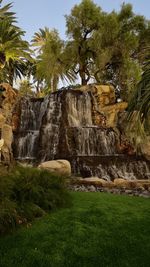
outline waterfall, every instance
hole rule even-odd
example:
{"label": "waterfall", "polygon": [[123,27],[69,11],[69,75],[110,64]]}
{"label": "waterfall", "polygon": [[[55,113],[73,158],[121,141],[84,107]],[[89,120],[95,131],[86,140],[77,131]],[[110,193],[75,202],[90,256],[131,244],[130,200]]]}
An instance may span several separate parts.
{"label": "waterfall", "polygon": [[44,100],[42,99],[32,99],[28,97],[21,99],[21,104],[20,125],[19,130],[18,132],[14,139],[15,155],[17,159],[22,159],[20,160],[26,159],[30,159],[32,160],[36,158],[37,153],[38,149],[39,131],[42,123],[42,119],[45,112],[47,108],[48,100],[47,96]]}
{"label": "waterfall", "polygon": [[150,163],[143,158],[141,157],[136,157],[125,155],[120,155],[108,156],[102,155],[104,156],[90,157],[79,157],[75,158],[72,162],[73,170],[74,172],[79,174],[83,177],[88,177],[93,176],[100,177],[107,180],[112,180],[116,178],[121,178],[133,180],[136,179],[150,179]]}
{"label": "waterfall", "polygon": [[48,99],[48,103],[47,108],[41,130],[40,137],[41,135],[40,142],[40,146],[41,148],[40,153],[43,161],[47,159],[47,157],[54,159],[56,154],[57,154],[57,151],[59,143],[59,139],[60,125],[62,117],[62,107],[61,98],[59,94],[53,93],[55,94],[51,94]]}
{"label": "waterfall", "polygon": [[[98,111],[98,106],[95,99],[90,91],[87,91],[73,90],[61,90],[50,94],[42,99],[25,98],[21,100],[21,104],[20,125],[17,131],[14,135],[13,149],[15,158],[21,160],[28,160],[39,162],[54,159],[67,159],[71,162],[72,170],[75,174],[81,175],[84,177],[93,176],[97,176],[108,180],[116,178],[139,179],[145,179],[150,178],[150,163],[142,158],[139,158],[127,155],[120,155],[118,151],[118,146],[120,138],[119,133],[112,128],[101,126],[96,124],[93,118],[93,110]],[[97,112],[96,116],[100,116],[101,112]]]}
{"label": "waterfall", "polygon": [[69,126],[77,127],[82,126],[92,126],[93,122],[92,121],[92,107],[91,96],[90,94],[86,92],[81,94],[80,92],[78,95],[78,97],[76,93],[68,92],[68,93],[66,96],[67,110],[68,118],[68,122]]}
{"label": "waterfall", "polygon": [[79,126],[81,127],[72,127],[71,132],[72,130],[72,134],[68,135],[72,137],[69,138],[72,138],[72,142],[67,142],[71,144],[70,145],[69,150],[71,155],[72,149],[72,145],[74,139],[74,145],[76,149],[76,155],[81,156],[92,156],[109,155],[113,155],[117,153],[116,147],[117,137],[115,132],[111,129],[105,129],[101,127],[95,126],[83,127]]}

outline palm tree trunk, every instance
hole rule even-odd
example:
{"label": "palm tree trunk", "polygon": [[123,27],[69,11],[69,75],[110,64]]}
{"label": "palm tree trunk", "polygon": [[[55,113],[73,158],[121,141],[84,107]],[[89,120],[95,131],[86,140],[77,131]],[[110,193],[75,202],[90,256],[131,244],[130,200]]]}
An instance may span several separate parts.
{"label": "palm tree trunk", "polygon": [[59,79],[57,75],[54,75],[52,79],[51,80],[51,92],[55,92],[57,89]]}
{"label": "palm tree trunk", "polygon": [[8,76],[9,74],[8,81],[9,79],[9,83],[13,88],[13,83],[14,73],[14,69],[10,66],[9,72]]}

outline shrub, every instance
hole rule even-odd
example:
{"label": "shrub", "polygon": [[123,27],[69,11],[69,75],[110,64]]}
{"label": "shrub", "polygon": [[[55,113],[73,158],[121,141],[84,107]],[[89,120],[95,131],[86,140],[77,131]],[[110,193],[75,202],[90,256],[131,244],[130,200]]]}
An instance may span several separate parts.
{"label": "shrub", "polygon": [[3,201],[0,201],[0,233],[2,233],[6,232],[7,229],[14,228],[16,226],[17,218],[16,203],[15,203],[12,201],[6,198],[5,197]]}
{"label": "shrub", "polygon": [[54,209],[68,205],[70,202],[70,196],[66,188],[67,181],[65,177],[60,177],[48,172],[47,170],[41,170],[34,168],[27,167],[25,168],[20,166],[15,168],[9,172],[5,173],[0,176],[0,231],[1,233],[5,232],[9,229],[17,226],[17,225],[31,220],[35,217],[39,217],[43,215],[47,212]]}

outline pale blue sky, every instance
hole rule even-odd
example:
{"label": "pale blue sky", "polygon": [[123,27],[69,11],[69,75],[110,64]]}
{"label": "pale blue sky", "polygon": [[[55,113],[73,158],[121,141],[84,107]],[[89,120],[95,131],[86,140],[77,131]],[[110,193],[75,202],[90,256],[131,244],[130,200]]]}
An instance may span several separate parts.
{"label": "pale blue sky", "polygon": [[[25,37],[29,42],[33,35],[39,28],[43,28],[46,26],[50,28],[55,28],[59,31],[61,38],[65,38],[65,20],[64,15],[69,14],[71,9],[75,4],[80,3],[80,0],[3,0],[4,5],[5,4],[13,1],[13,9],[17,14],[19,25],[22,29],[26,31]],[[123,2],[130,2],[133,6],[134,12],[138,14],[144,15],[146,18],[150,19],[150,0],[95,0],[94,2],[100,6],[105,11],[109,12],[113,10],[113,9],[118,10]]]}

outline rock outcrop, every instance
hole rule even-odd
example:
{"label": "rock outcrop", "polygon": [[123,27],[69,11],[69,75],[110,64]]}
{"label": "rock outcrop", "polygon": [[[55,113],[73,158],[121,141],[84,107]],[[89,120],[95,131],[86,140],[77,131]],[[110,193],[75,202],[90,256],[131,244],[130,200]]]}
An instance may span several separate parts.
{"label": "rock outcrop", "polygon": [[[108,180],[113,180],[116,178],[137,179],[146,179],[150,177],[150,163],[142,157],[137,157],[131,145],[124,135],[122,130],[118,127],[118,119],[127,106],[126,102],[116,103],[114,88],[111,86],[88,85],[77,89],[59,90],[41,99],[29,98],[29,97],[21,99],[20,106],[20,121],[13,124],[18,124],[14,133],[14,138],[13,149],[15,158],[22,161],[33,161],[36,163],[59,159],[63,159],[68,160],[71,164],[72,170],[74,174],[78,174],[84,177],[96,176]],[[16,114],[15,121],[18,121]]]}
{"label": "rock outcrop", "polygon": [[126,109],[128,105],[127,102],[116,103],[116,100],[115,91],[112,85],[88,85],[80,88],[79,89],[80,91],[85,92],[90,92],[92,96],[92,105],[93,113],[92,115],[94,124],[97,125],[104,127],[104,126],[109,128],[110,127],[114,128],[117,126],[118,118],[118,113],[122,112]]}
{"label": "rock outcrop", "polygon": [[12,125],[12,111],[15,104],[16,103],[17,95],[16,93],[9,84],[5,83],[1,83],[3,84],[0,84],[0,139],[5,141],[1,149],[1,160],[6,163],[10,163],[10,162],[12,159],[12,149],[11,147],[13,138]]}

